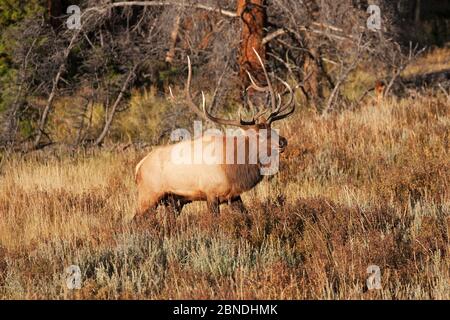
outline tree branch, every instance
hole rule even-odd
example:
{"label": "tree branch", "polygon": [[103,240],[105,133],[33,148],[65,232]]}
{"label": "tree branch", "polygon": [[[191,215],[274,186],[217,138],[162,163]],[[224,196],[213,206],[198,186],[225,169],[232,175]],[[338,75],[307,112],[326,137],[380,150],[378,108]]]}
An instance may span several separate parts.
{"label": "tree branch", "polygon": [[107,134],[111,125],[115,114],[124,94],[126,91],[133,77],[138,65],[136,64],[129,73],[122,87],[120,92],[115,101],[110,112],[109,116],[107,116],[104,127],[101,133],[94,143],[95,146],[99,146],[103,141]]}
{"label": "tree branch", "polygon": [[75,40],[76,40],[81,31],[82,30],[78,30],[72,37],[69,46],[65,49],[64,54],[63,61],[59,67],[57,74],[54,80],[53,79],[53,84],[51,92],[38,125],[38,130],[33,146],[36,149],[39,145],[41,140],[44,133],[45,128],[47,121],[48,116],[50,112],[52,105],[58,89],[58,86],[65,68],[66,61],[72,49],[75,44]]}
{"label": "tree branch", "polygon": [[92,7],[85,10],[83,14],[85,14],[91,11],[96,11],[102,13],[112,8],[118,7],[133,6],[142,6],[146,7],[151,6],[175,6],[184,8],[188,8],[190,7],[218,13],[225,16],[232,18],[238,17],[238,15],[234,12],[201,4],[197,4],[181,3],[170,1],[129,1],[125,2],[119,2],[108,4],[104,6],[98,7]]}
{"label": "tree branch", "polygon": [[[353,41],[356,40],[352,37],[340,35],[338,35],[323,31],[313,28],[305,26],[298,26],[298,30],[322,35],[330,37],[340,41],[347,40]],[[284,35],[288,33],[294,34],[297,32],[294,30],[290,29],[280,28],[273,32],[268,34],[263,40],[262,44],[266,44],[278,37]],[[328,29],[336,31],[341,29],[339,29],[335,27],[331,28],[332,27],[328,27]]]}

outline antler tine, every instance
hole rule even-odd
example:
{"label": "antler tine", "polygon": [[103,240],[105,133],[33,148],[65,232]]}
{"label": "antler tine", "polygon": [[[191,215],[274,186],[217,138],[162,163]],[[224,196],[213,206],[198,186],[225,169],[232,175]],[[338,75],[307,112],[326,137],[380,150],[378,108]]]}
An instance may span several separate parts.
{"label": "antler tine", "polygon": [[282,98],[280,94],[278,92],[277,94],[278,102],[277,107],[269,116],[269,120],[273,117],[277,115],[281,112],[282,104]]}
{"label": "antler tine", "polygon": [[267,82],[268,88],[269,94],[270,92],[272,106],[272,110],[276,110],[276,96],[275,96],[272,84],[266,68],[262,59],[259,54],[254,47],[253,50],[255,53],[260,63],[262,68]]}
{"label": "antler tine", "polygon": [[[253,115],[255,115],[255,109],[256,110],[257,110],[254,105],[250,98],[247,95],[247,101],[249,105],[251,110],[252,110]],[[255,116],[253,117],[255,120]]]}
{"label": "antler tine", "polygon": [[254,121],[249,122],[242,120],[242,116],[240,113],[239,117],[240,116],[239,120],[230,120],[218,118],[214,116],[211,115],[206,109],[206,101],[205,96],[203,91],[202,90],[203,111],[203,112],[207,119],[215,123],[222,125],[227,125],[240,127],[242,128],[250,126],[255,124]]}
{"label": "antler tine", "polygon": [[[283,111],[282,108],[282,98],[281,94],[277,93],[278,103],[277,102],[277,107],[269,116],[269,120],[277,115],[281,112]],[[280,81],[282,81],[281,79],[277,77]],[[284,105],[283,109],[285,107]]]}
{"label": "antler tine", "polygon": [[[227,125],[240,127],[244,128],[255,124],[254,120],[250,122],[244,121],[240,116],[240,120],[233,120],[221,119],[213,116],[207,111],[205,95],[203,91],[201,92],[202,98],[202,109],[201,111],[193,101],[190,90],[190,87],[192,79],[192,69],[190,57],[188,55],[188,76],[185,89],[186,100],[188,105],[192,111],[202,118],[207,121],[211,121],[218,124],[223,125]],[[173,94],[171,88],[169,88],[171,97],[173,97]]]}
{"label": "antler tine", "polygon": [[[290,96],[288,101],[282,108],[281,105],[281,95],[280,98],[280,102],[278,110],[277,114],[276,112],[272,113],[269,117],[269,122],[271,123],[285,118],[290,115],[294,112],[296,107],[294,101],[294,93],[292,87],[285,81],[278,77],[277,77],[280,82],[281,82],[285,85],[289,92]],[[284,113],[291,105],[293,108],[286,113]]]}
{"label": "antler tine", "polygon": [[277,93],[278,102],[277,107],[275,111],[272,113],[277,113],[277,115],[280,111],[282,104],[282,98],[281,94]]}
{"label": "antler tine", "polygon": [[257,112],[254,112],[257,110],[254,106],[250,99],[248,99],[248,102],[253,113],[253,119],[252,121],[254,125],[260,117],[264,115],[264,114],[268,112],[268,110],[267,109],[263,109]]}
{"label": "antler tine", "polygon": [[266,92],[268,91],[268,87],[262,87],[257,85],[252,75],[246,69],[246,73],[247,73],[252,84],[252,85],[247,88],[247,91],[250,88],[252,88],[259,92]]}
{"label": "antler tine", "polygon": [[296,107],[295,103],[292,103],[292,109],[290,110],[286,113],[272,117],[269,122],[272,123],[276,121],[278,121],[284,119],[289,116],[295,112]]}
{"label": "antler tine", "polygon": [[285,81],[280,78],[278,78],[286,87],[289,93],[289,99],[287,103],[281,108],[280,113],[283,113],[294,101],[294,92],[291,86]]}
{"label": "antler tine", "polygon": [[[192,78],[192,69],[190,57],[189,56],[187,57],[188,63],[188,78],[186,83],[185,92],[187,103],[191,110],[204,120],[208,120],[207,119],[204,114],[197,106],[193,101],[192,98],[191,94],[190,89]],[[205,105],[203,109],[206,109]],[[202,102],[205,104],[205,101]],[[172,91],[171,94],[173,96]],[[204,99],[204,94],[203,97]]]}
{"label": "antler tine", "polygon": [[248,123],[244,121],[240,118],[240,120],[230,120],[218,118],[214,116],[211,115],[206,109],[206,104],[204,103],[203,107],[203,111],[208,120],[221,125],[227,125],[240,127],[242,128],[250,126],[248,125],[252,125],[255,123]]}
{"label": "antler tine", "polygon": [[[245,96],[251,110],[253,117],[253,122],[255,123],[257,118],[256,117],[256,113],[257,109],[253,103],[248,95],[248,89],[251,87],[248,87],[246,91],[246,96]],[[250,77],[250,74],[249,75]]]}
{"label": "antler tine", "polygon": [[171,86],[169,86],[169,88],[170,98],[175,101],[176,100],[173,93]]}
{"label": "antler tine", "polygon": [[266,113],[269,111],[266,109],[264,109],[255,114],[254,117],[255,121]]}
{"label": "antler tine", "polygon": [[[247,101],[253,114],[253,118],[252,123],[255,124],[257,120],[258,119],[262,116],[270,110],[265,109],[265,108],[259,111],[257,111],[257,109],[254,105],[250,98],[247,95]],[[250,73],[248,72],[249,77],[253,83],[253,86],[249,86],[246,91],[248,91],[248,89],[252,87],[259,91],[264,92],[265,92],[268,90],[261,87],[260,87],[254,83],[254,81]]]}

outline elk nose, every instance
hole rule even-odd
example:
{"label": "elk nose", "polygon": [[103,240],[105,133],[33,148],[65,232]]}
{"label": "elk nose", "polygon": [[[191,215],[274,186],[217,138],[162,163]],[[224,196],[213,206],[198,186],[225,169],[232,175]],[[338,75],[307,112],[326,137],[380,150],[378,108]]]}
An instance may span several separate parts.
{"label": "elk nose", "polygon": [[286,138],[282,137],[280,137],[279,144],[280,149],[283,150],[287,147],[288,143]]}

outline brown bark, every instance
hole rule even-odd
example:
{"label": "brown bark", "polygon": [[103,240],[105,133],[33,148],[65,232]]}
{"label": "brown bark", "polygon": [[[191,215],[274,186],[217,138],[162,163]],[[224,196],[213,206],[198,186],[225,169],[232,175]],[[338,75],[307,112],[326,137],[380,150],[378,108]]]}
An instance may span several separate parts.
{"label": "brown bark", "polygon": [[255,50],[265,62],[266,54],[265,45],[263,44],[264,34],[264,29],[266,21],[266,14],[263,0],[237,0],[237,13],[241,18],[242,27],[241,36],[241,43],[239,56],[240,74],[241,81],[243,86],[246,87],[250,85],[250,81],[247,74],[248,71],[261,85],[265,85],[265,79],[262,67],[254,51]]}
{"label": "brown bark", "polygon": [[305,62],[304,60],[303,70],[304,74],[307,79],[305,82],[304,87],[308,97],[309,102],[314,105],[320,102],[318,101],[323,98],[323,92],[322,87],[320,83],[322,79],[322,71],[319,64],[318,58],[320,54],[319,50],[315,44],[311,40],[309,36],[305,35],[305,39],[310,52],[305,55]]}
{"label": "brown bark", "polygon": [[[304,75],[307,79],[304,86],[309,102],[316,107],[319,105],[323,97],[323,92],[321,82],[323,78],[323,74],[320,62],[320,51],[318,45],[314,43],[314,39],[308,34],[306,32],[304,38],[306,46],[309,51],[305,56],[303,68]],[[310,0],[306,2],[307,10],[313,21],[318,21],[320,9],[316,0]]]}
{"label": "brown bark", "polygon": [[61,19],[56,18],[61,16],[63,11],[62,5],[62,1],[60,0],[48,0],[47,3],[47,8],[48,20],[54,30],[56,30],[60,28],[62,23]]}

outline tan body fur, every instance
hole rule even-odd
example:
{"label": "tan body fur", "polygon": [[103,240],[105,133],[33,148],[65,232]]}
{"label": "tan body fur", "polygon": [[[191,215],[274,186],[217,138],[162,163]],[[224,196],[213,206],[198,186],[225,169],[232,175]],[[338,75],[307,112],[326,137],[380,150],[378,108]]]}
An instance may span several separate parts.
{"label": "tan body fur", "polygon": [[[186,204],[193,201],[207,201],[211,211],[218,212],[218,205],[225,202],[234,203],[242,208],[240,195],[256,186],[264,178],[260,173],[260,166],[256,164],[248,164],[248,156],[245,164],[225,164],[226,142],[222,144],[223,152],[216,152],[215,139],[224,139],[224,137],[200,137],[203,146],[202,153],[207,148],[211,148],[211,153],[216,160],[214,164],[194,162],[194,140],[166,146],[157,147],[144,158],[136,167],[136,180],[138,188],[138,199],[139,205],[138,214],[144,214],[148,209],[156,207],[161,202],[176,204],[178,211]],[[191,163],[178,163],[172,159],[172,152],[175,146],[181,147],[189,145],[192,151],[191,155],[185,155]],[[247,139],[245,149],[247,155],[249,147]],[[239,142],[235,138],[235,151],[237,148]]]}

